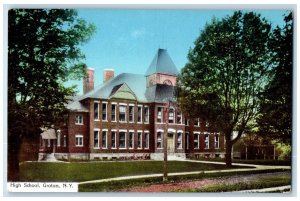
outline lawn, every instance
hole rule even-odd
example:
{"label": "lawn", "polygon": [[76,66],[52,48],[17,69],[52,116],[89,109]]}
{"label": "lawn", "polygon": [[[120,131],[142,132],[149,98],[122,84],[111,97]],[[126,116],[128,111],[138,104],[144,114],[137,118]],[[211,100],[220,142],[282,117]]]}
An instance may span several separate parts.
{"label": "lawn", "polygon": [[[258,165],[265,165],[282,166],[291,166],[291,161],[289,160],[253,160],[237,159],[233,159],[232,162],[235,163],[253,164]],[[213,159],[209,158],[201,158],[199,159],[193,159],[196,160],[213,161],[220,162],[224,162],[225,160],[226,159],[216,158]]]}
{"label": "lawn", "polygon": [[245,190],[254,189],[260,189],[274,187],[280,186],[291,185],[291,176],[289,175],[279,175],[275,176],[264,176],[254,181],[246,182],[240,182],[233,184],[218,184],[210,185],[200,188],[183,189],[178,191],[172,191],[175,192],[228,192]]}
{"label": "lawn", "polygon": [[[78,162],[66,163],[40,162],[25,162],[20,165],[20,177],[21,181],[50,182],[60,182],[58,181],[75,182],[86,181],[100,179],[110,178],[123,176],[138,175],[148,174],[163,173],[163,161],[115,161],[113,162],[90,162],[82,163]],[[168,172],[183,172],[196,171],[213,170],[226,169],[225,165],[209,164],[198,163],[183,161],[168,161]],[[234,166],[231,168],[242,168],[239,166]]]}

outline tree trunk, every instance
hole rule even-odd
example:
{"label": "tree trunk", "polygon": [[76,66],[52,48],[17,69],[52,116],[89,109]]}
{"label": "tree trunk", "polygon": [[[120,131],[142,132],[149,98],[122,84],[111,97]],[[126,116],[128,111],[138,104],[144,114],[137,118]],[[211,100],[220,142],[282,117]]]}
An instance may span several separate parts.
{"label": "tree trunk", "polygon": [[8,139],[8,146],[7,165],[7,180],[10,181],[18,181],[20,180],[19,165],[19,158],[20,146],[20,141],[19,139],[11,140],[13,139]]}
{"label": "tree trunk", "polygon": [[227,133],[226,135],[225,133],[226,144],[225,159],[226,167],[231,167],[232,165],[232,156],[231,158],[232,150],[231,134],[232,133]]}

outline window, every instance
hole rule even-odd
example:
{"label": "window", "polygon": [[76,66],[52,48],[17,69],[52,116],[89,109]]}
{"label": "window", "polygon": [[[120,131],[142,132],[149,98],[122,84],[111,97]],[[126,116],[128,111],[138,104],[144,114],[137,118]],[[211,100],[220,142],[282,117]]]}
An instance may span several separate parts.
{"label": "window", "polygon": [[177,124],[182,124],[182,116],[181,112],[178,111],[177,114]]}
{"label": "window", "polygon": [[119,105],[119,121],[121,122],[125,122],[126,120],[126,106],[122,105]]}
{"label": "window", "polygon": [[57,146],[60,147],[61,145],[61,131],[59,130],[57,130]]}
{"label": "window", "polygon": [[205,127],[208,127],[210,126],[210,124],[207,120],[205,125],[207,126]]}
{"label": "window", "polygon": [[99,131],[98,130],[94,130],[94,148],[99,148]]}
{"label": "window", "polygon": [[174,123],[174,110],[175,109],[171,108],[169,110],[169,123]]}
{"label": "window", "polygon": [[197,119],[194,119],[194,126],[200,126],[199,118],[195,118]]}
{"label": "window", "polygon": [[83,136],[81,135],[76,135],[75,138],[75,146],[78,147],[82,147],[83,145]]}
{"label": "window", "polygon": [[189,134],[190,133],[186,132],[186,139],[185,143],[186,145],[186,149],[189,149]]}
{"label": "window", "polygon": [[75,124],[80,125],[84,124],[83,123],[83,116],[81,115],[76,115],[75,118]]}
{"label": "window", "polygon": [[157,110],[157,121],[158,123],[162,123],[163,121],[163,107],[158,107]]}
{"label": "window", "polygon": [[183,138],[182,132],[178,132],[180,133],[177,133],[177,147],[178,149],[182,149],[182,136]]}
{"label": "window", "polygon": [[144,123],[149,123],[149,108],[150,107],[146,106],[144,108]]}
{"label": "window", "polygon": [[138,123],[142,123],[142,106],[138,106],[138,121],[137,119]]}
{"label": "window", "polygon": [[189,119],[187,118],[185,118],[185,125],[188,126],[189,126]]}
{"label": "window", "polygon": [[157,131],[157,148],[163,148],[163,134],[160,130],[158,133]]}
{"label": "window", "polygon": [[102,147],[103,149],[107,149],[107,130],[103,130],[102,133]]}
{"label": "window", "polygon": [[63,142],[63,146],[66,147],[67,143],[67,139],[66,135],[64,135]]}
{"label": "window", "polygon": [[208,149],[209,147],[209,134],[205,132],[204,134],[205,140],[205,149]]}
{"label": "window", "polygon": [[99,103],[98,102],[94,102],[94,120],[99,120]]}
{"label": "window", "polygon": [[111,121],[116,121],[116,104],[112,104],[111,113]]}
{"label": "window", "polygon": [[134,105],[129,105],[129,122],[134,122]]}
{"label": "window", "polygon": [[135,132],[131,131],[129,133],[129,148],[132,149],[134,148],[134,133]]}
{"label": "window", "polygon": [[125,149],[126,147],[126,132],[122,131],[120,131],[119,134],[119,148]]}
{"label": "window", "polygon": [[200,134],[199,133],[195,133],[194,136],[194,147],[195,149],[199,149],[199,138]]}
{"label": "window", "polygon": [[107,103],[102,103],[102,119],[103,121],[107,121]]}
{"label": "window", "polygon": [[116,131],[111,131],[111,147],[112,149],[116,149]]}
{"label": "window", "polygon": [[147,131],[145,131],[145,149],[149,149],[149,132]]}
{"label": "window", "polygon": [[140,131],[138,131],[138,149],[142,149],[142,132]]}
{"label": "window", "polygon": [[215,149],[219,149],[219,136],[217,132],[214,137],[214,147]]}

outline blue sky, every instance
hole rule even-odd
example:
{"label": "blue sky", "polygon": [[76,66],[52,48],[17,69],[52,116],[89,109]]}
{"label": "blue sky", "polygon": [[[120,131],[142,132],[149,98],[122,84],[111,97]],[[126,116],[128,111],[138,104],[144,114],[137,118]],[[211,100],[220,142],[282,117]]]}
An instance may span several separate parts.
{"label": "blue sky", "polygon": [[[189,49],[193,47],[194,42],[204,28],[205,24],[210,22],[213,17],[220,18],[230,15],[235,11],[229,10],[137,10],[113,9],[115,10],[97,9],[79,9],[79,16],[83,18],[87,21],[95,24],[97,28],[96,32],[88,43],[83,46],[82,49],[86,56],[86,65],[95,69],[95,87],[103,82],[103,72],[104,68],[111,68],[115,69],[115,75],[125,72],[131,73],[144,74],[153,58],[158,48],[163,48],[167,49],[176,66],[179,70],[184,66],[187,61],[187,54]],[[269,21],[274,27],[277,25],[281,26],[284,24],[282,15],[287,12],[284,10],[261,10],[255,12],[259,13]],[[73,82],[78,85],[78,90],[81,95],[82,91],[82,80]]]}

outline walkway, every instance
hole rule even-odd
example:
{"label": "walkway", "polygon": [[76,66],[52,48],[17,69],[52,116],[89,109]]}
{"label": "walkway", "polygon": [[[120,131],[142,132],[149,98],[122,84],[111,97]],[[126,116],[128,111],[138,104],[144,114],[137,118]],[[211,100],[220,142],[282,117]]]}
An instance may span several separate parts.
{"label": "walkway", "polygon": [[[289,170],[292,168],[289,166],[276,166],[258,165],[250,164],[232,163],[232,165],[239,166],[247,166],[250,168],[230,169],[219,170],[203,171],[184,172],[172,173],[168,173],[168,176],[173,176],[188,175],[205,173],[206,174],[216,173],[227,172],[241,172],[254,171],[267,170],[284,169]],[[157,177],[161,177],[164,175],[161,173],[157,174],[140,175],[128,176],[112,178],[95,180],[82,182],[78,183],[80,184],[85,184],[98,183],[112,181],[116,181],[134,179],[150,178]],[[201,163],[214,164],[225,165],[225,163],[223,162],[204,161],[192,160],[186,160],[184,161],[190,162]]]}

